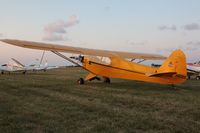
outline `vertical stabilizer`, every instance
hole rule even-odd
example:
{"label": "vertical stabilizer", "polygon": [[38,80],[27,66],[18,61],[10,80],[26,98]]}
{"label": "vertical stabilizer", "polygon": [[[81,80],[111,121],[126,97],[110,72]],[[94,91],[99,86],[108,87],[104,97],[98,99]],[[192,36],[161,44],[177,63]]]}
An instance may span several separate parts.
{"label": "vertical stabilizer", "polygon": [[181,76],[186,77],[187,73],[186,63],[186,59],[185,55],[182,50],[177,50],[173,51],[171,55],[167,58],[158,70],[157,72],[160,73],[173,73],[179,76]]}

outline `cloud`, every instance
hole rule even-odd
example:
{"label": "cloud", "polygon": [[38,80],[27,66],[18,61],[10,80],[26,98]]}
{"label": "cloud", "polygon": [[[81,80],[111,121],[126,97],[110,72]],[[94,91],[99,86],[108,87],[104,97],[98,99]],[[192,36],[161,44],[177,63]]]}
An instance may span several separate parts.
{"label": "cloud", "polygon": [[162,48],[158,48],[157,47],[156,52],[162,52],[160,53],[165,52],[171,52],[175,50],[177,48],[164,48],[160,49]]}
{"label": "cloud", "polygon": [[43,40],[52,41],[60,41],[64,40],[64,38],[62,34],[49,33],[45,33],[45,37],[44,35]]}
{"label": "cloud", "polygon": [[180,49],[188,53],[194,52],[198,50],[199,49],[197,45],[199,45],[200,47],[200,42],[198,43],[188,42],[190,43],[186,43],[186,45],[172,47],[166,48],[158,48],[157,47],[156,52],[161,53],[168,53],[168,54],[177,49]]}
{"label": "cloud", "polygon": [[159,26],[158,29],[162,31],[165,30],[169,30],[176,31],[177,27],[174,25],[169,26],[163,25],[164,26]]}
{"label": "cloud", "polygon": [[189,31],[194,30],[200,30],[200,25],[196,23],[190,23],[192,24],[187,24],[183,26],[184,29]]}
{"label": "cloud", "polygon": [[200,41],[195,41],[197,42],[191,41],[189,42],[187,42],[186,45],[193,46],[200,46]]}
{"label": "cloud", "polygon": [[172,47],[164,48],[158,48],[157,47],[156,52],[161,53],[165,53],[166,54],[167,53],[168,54],[177,49],[180,49],[188,53],[192,54],[192,52],[197,52],[199,50],[200,42],[194,42],[190,41],[192,42],[188,42],[184,45]]}
{"label": "cloud", "polygon": [[185,51],[190,52],[197,51],[199,49],[195,47],[187,47],[182,49]]}
{"label": "cloud", "polygon": [[76,15],[72,15],[74,16],[70,16],[68,20],[68,21],[59,20],[55,22],[48,24],[44,27],[44,35],[43,40],[52,41],[61,41],[65,39],[66,37],[63,36],[68,32],[66,30],[70,27],[71,27],[79,23],[79,20]]}
{"label": "cloud", "polygon": [[185,51],[189,52],[193,52],[199,50],[200,42],[200,41],[195,41],[197,42],[191,41],[189,43],[188,41],[185,45],[181,46],[181,50],[182,49]]}
{"label": "cloud", "polygon": [[65,26],[65,22],[61,20],[58,21],[53,23],[51,23],[46,26],[45,25],[44,31],[50,33],[66,33]]}
{"label": "cloud", "polygon": [[111,9],[111,7],[109,6],[105,6],[104,9],[106,11],[110,11]]}
{"label": "cloud", "polygon": [[127,43],[130,45],[137,46],[142,46],[146,44],[148,42],[146,41],[136,42],[128,40],[127,39]]}

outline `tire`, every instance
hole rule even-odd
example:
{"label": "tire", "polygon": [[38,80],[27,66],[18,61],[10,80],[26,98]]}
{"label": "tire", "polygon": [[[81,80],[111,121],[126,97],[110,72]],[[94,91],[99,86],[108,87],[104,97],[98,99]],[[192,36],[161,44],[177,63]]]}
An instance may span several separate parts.
{"label": "tire", "polygon": [[82,78],[78,79],[77,83],[78,81],[78,85],[79,83],[80,85],[84,84],[84,80],[85,79]]}
{"label": "tire", "polygon": [[198,76],[197,75],[196,80],[200,80],[200,76]]}

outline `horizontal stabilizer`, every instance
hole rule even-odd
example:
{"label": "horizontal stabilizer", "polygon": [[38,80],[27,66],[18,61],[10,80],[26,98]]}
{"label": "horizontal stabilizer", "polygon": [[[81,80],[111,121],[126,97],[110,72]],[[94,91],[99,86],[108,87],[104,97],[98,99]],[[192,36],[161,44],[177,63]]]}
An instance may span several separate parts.
{"label": "horizontal stabilizer", "polygon": [[146,74],[147,76],[152,77],[170,77],[175,74],[177,73],[175,72],[164,72],[162,73],[149,74]]}
{"label": "horizontal stabilizer", "polygon": [[[158,69],[151,74],[148,74],[149,77],[153,77],[170,78],[174,77],[179,78],[180,78],[180,81],[183,82],[185,81],[187,75],[186,64],[186,59],[184,53],[180,50],[175,50],[164,62]],[[172,82],[173,84],[173,81]]]}

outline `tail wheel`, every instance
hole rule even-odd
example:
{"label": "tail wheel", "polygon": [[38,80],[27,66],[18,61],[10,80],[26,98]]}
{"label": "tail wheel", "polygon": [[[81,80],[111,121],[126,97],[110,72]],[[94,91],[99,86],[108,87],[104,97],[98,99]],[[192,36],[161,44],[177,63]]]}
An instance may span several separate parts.
{"label": "tail wheel", "polygon": [[110,78],[104,77],[104,83],[110,83]]}
{"label": "tail wheel", "polygon": [[79,78],[77,82],[81,85],[84,84],[84,79],[83,78],[80,78],[80,80]]}

